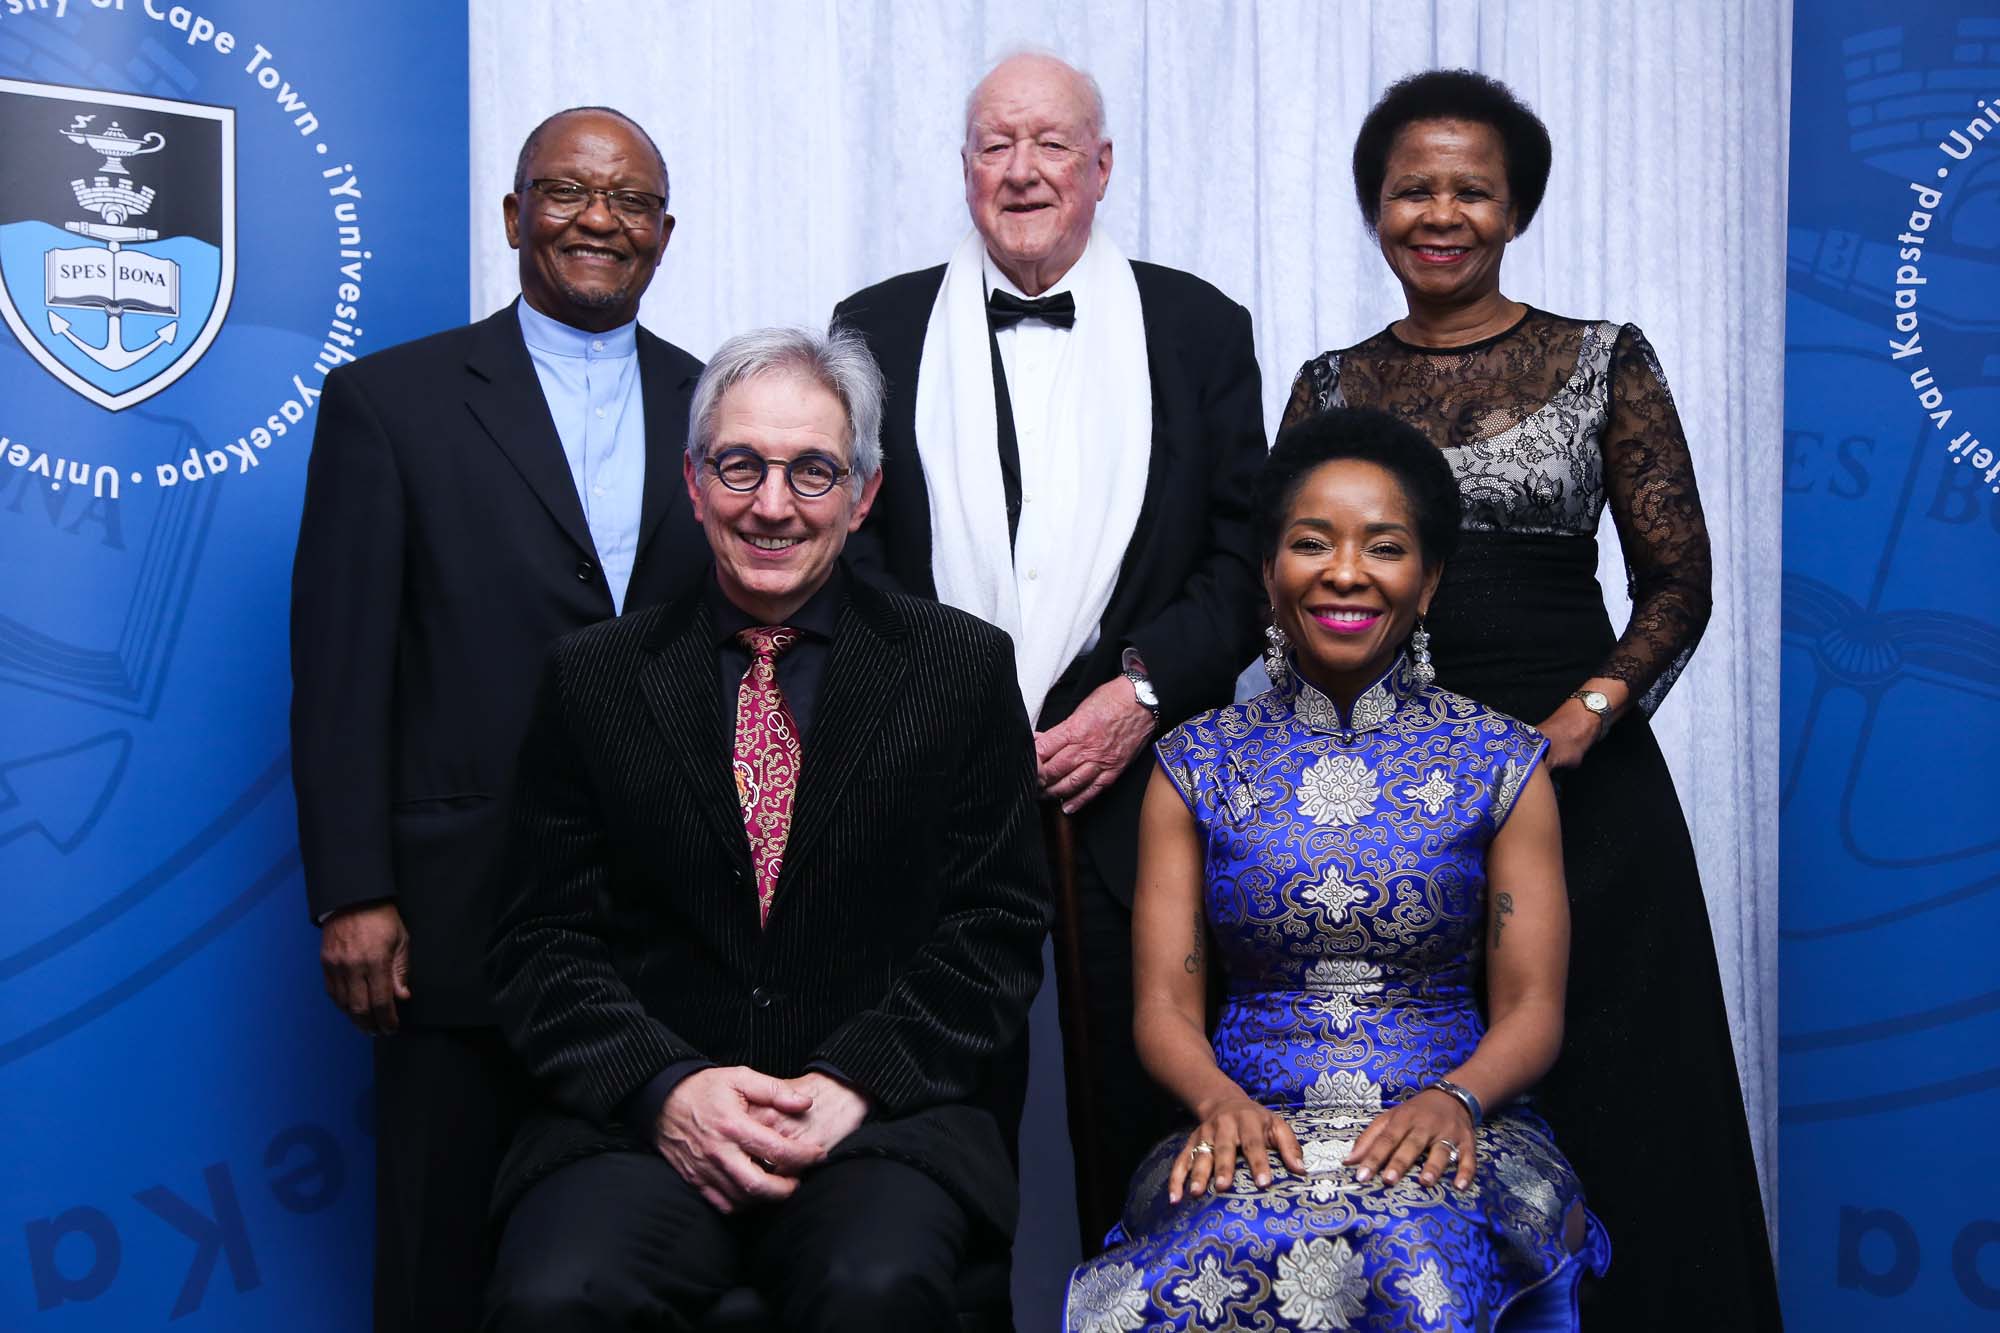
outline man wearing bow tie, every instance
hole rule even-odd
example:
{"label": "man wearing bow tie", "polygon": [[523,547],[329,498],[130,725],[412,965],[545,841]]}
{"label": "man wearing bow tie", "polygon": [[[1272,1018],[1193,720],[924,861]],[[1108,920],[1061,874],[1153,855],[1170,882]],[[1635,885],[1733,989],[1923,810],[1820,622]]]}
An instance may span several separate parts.
{"label": "man wearing bow tie", "polygon": [[1257,650],[1260,585],[1248,530],[1251,479],[1265,453],[1259,379],[1248,312],[1207,283],[1180,271],[1127,259],[1093,217],[1111,178],[1113,150],[1095,80],[1050,55],[1020,54],[1001,61],[971,94],[961,158],[972,230],[948,264],[892,278],[842,301],[833,319],[865,337],[890,382],[884,426],[884,483],[872,515],[850,547],[856,569],[904,591],[937,598],[994,622],[1014,636],[1022,699],[1035,726],[1041,792],[1075,823],[1080,942],[1086,961],[1096,1112],[1072,1127],[1085,1243],[1093,1249],[1112,1220],[1133,1166],[1172,1114],[1139,1067],[1131,1042],[1130,916],[1139,810],[1149,766],[1138,758],[1161,728],[1231,699],[1234,678]]}

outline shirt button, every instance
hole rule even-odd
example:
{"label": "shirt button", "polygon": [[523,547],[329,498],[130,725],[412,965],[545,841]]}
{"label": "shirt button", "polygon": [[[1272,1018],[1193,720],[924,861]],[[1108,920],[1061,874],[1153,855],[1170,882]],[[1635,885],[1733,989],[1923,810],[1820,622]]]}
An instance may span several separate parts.
{"label": "shirt button", "polygon": [[593,496],[602,498],[606,493],[605,488],[601,486],[592,486],[592,492]]}
{"label": "shirt button", "polygon": [[606,414],[604,407],[599,407],[595,409],[595,416],[600,419],[604,418]]}
{"label": "shirt button", "polygon": [[1038,579],[1038,569],[1032,567],[1026,571],[1026,577],[1031,581]]}
{"label": "shirt button", "polygon": [[593,351],[602,351],[604,346],[602,340],[592,340],[590,346]]}

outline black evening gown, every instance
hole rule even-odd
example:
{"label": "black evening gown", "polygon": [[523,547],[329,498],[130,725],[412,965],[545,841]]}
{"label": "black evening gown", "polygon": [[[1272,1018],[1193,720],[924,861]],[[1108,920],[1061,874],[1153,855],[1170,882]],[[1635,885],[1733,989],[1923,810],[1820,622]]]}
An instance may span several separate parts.
{"label": "black evening gown", "polygon": [[[1574,769],[1556,775],[1573,928],[1565,1038],[1558,1062],[1534,1095],[1617,1247],[1609,1273],[1586,1297],[1588,1326],[1628,1332],[1698,1328],[1710,1333],[1780,1328],[1774,1270],[1698,867],[1670,774],[1647,720],[1691,654],[1710,613],[1708,540],[1684,435],[1656,356],[1636,327],[1567,319],[1532,310],[1498,336],[1452,349],[1417,348],[1388,332],[1306,363],[1295,383],[1286,421],[1335,405],[1379,407],[1419,427],[1447,453],[1465,496],[1464,534],[1428,615],[1439,684],[1533,724],[1593,675],[1624,680],[1638,702]],[[1613,635],[1596,577],[1598,517],[1609,502],[1632,583],[1634,614],[1623,636]]]}

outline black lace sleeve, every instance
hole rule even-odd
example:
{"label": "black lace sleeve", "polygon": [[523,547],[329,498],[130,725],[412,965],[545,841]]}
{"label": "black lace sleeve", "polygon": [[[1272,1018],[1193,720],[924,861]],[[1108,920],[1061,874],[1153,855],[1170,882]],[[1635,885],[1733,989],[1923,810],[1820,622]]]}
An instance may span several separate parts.
{"label": "black lace sleeve", "polygon": [[1305,363],[1296,376],[1279,424],[1280,431],[1311,415],[1329,405],[1338,377],[1339,359],[1334,353],[1326,353]]}
{"label": "black lace sleeve", "polygon": [[1710,616],[1712,571],[1709,541],[1687,442],[1673,399],[1653,349],[1636,326],[1622,327],[1613,350],[1610,417],[1601,442],[1606,490],[1627,568],[1633,608],[1630,622],[1598,674],[1626,682],[1641,713],[1653,714],[1697,645]]}

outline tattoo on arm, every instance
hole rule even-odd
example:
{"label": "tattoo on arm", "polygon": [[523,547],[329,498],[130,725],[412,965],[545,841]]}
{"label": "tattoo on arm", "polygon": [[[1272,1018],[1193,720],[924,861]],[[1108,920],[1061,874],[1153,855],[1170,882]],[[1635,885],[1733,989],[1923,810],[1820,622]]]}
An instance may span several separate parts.
{"label": "tattoo on arm", "polygon": [[1192,949],[1184,958],[1184,970],[1191,975],[1199,973],[1203,966],[1205,945],[1205,920],[1202,912],[1198,907],[1194,914],[1193,938]]}
{"label": "tattoo on arm", "polygon": [[1503,929],[1507,918],[1515,912],[1512,898],[1510,893],[1504,891],[1496,893],[1492,917],[1492,947],[1495,951],[1501,946]]}

